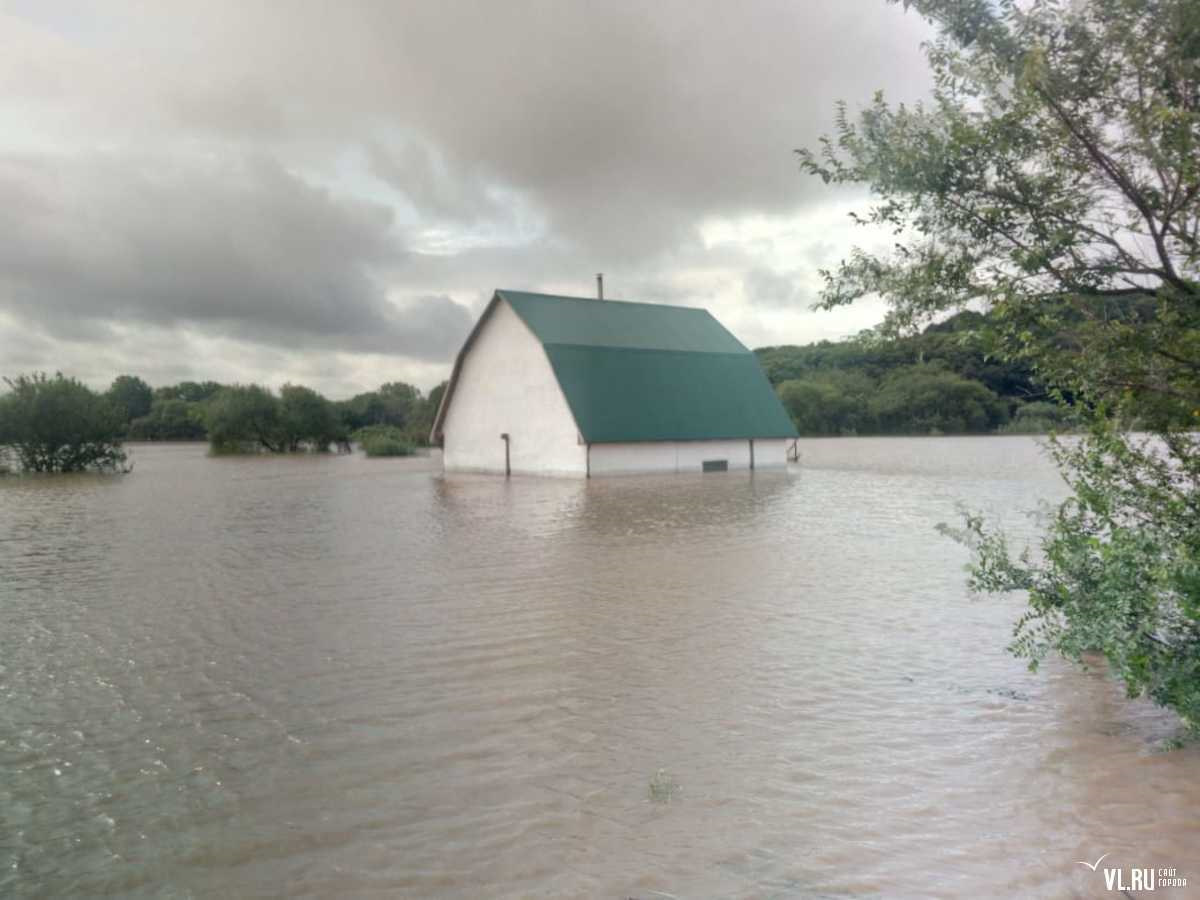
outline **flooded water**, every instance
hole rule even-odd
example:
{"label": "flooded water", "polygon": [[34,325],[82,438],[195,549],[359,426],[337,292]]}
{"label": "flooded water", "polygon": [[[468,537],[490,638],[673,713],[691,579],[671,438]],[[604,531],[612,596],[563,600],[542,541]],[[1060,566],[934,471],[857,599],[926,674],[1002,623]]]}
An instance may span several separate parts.
{"label": "flooded water", "polygon": [[1154,895],[1187,896],[1200,884],[1200,751],[1158,751],[1175,729],[1171,717],[1124,694],[1104,673],[1051,664],[1034,676],[1004,650],[1021,601],[969,598],[964,589],[966,552],[934,531],[963,501],[1029,533],[1025,512],[1064,491],[1033,439],[1014,437],[802,441],[802,464],[787,474],[737,473],[582,481],[440,476],[436,460],[367,460],[361,457],[209,459],[200,445],[136,446],[131,476],[0,479],[0,896],[297,897],[1107,897],[1103,876],[1076,863],[1110,853],[1104,865],[1177,867],[1190,887]]}

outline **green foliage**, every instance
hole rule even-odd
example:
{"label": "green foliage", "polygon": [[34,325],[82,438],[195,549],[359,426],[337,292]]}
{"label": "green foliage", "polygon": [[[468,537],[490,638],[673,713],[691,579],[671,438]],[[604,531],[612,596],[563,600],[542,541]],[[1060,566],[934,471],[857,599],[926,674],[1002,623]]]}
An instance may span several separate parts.
{"label": "green foliage", "polygon": [[418,389],[401,381],[382,384],[378,390],[361,394],[339,404],[343,420],[352,431],[369,425],[388,425],[403,429],[408,425],[421,403],[421,395]]}
{"label": "green foliage", "polygon": [[148,414],[134,420],[129,424],[127,435],[132,440],[202,440],[208,436],[204,421],[204,413],[199,403],[188,402],[182,399],[164,399],[156,394]]}
{"label": "green foliage", "polygon": [[825,372],[816,372],[785,381],[778,386],[777,390],[781,400],[802,435],[846,435],[876,432],[875,421],[869,409],[870,398],[876,388],[876,382],[863,372],[834,370]]}
{"label": "green foliage", "polygon": [[264,450],[276,453],[294,452],[304,450],[325,452],[333,442],[343,440],[345,432],[332,403],[310,388],[289,384],[282,388],[279,397],[259,385],[231,386],[220,389],[205,406],[205,420],[212,449],[217,453],[258,452]]}
{"label": "green foliage", "polygon": [[987,528],[979,517],[969,517],[964,537],[977,551],[971,582],[974,589],[992,592],[1027,590],[1030,607],[1017,624],[1011,649],[1035,664],[1052,650],[1078,662],[1084,653],[1100,651],[1123,679],[1131,696],[1144,694],[1177,711],[1191,730],[1200,729],[1200,512],[1196,487],[1200,478],[1200,439],[1193,435],[1173,433],[1165,440],[1131,441],[1109,422],[1097,421],[1087,440],[1053,445],[1062,470],[1070,473],[1073,496],[1057,510],[1036,556],[1028,551],[1014,558],[1002,534]]}
{"label": "green foliage", "polygon": [[281,420],[282,412],[279,400],[267,389],[257,385],[223,387],[208,403],[205,412],[205,421],[213,451],[219,453],[258,452],[263,449],[272,452],[284,452],[288,449],[287,440]]}
{"label": "green foliage", "polygon": [[[1099,0],[1075,5],[1047,0],[1020,5],[1015,0],[913,0],[909,4],[941,26],[941,36],[928,49],[936,89],[930,105],[890,107],[880,94],[855,123],[841,107],[836,138],[824,138],[819,152],[799,151],[803,169],[831,183],[868,183],[878,201],[858,220],[892,228],[907,238],[886,255],[857,251],[826,277],[823,305],[836,306],[873,293],[893,302],[892,326],[906,330],[974,300],[987,305],[1008,358],[1027,360],[1048,383],[1067,387],[1080,380],[1108,394],[1127,392],[1129,401],[1158,406],[1157,421],[1181,423],[1191,416],[1183,386],[1196,375],[1200,305],[1196,303],[1200,204],[1200,122],[1195,55],[1200,32],[1200,7],[1190,0]],[[973,36],[967,46],[956,42],[965,32]]]}
{"label": "green foliage", "polygon": [[153,392],[149,385],[139,377],[130,375],[121,375],[114,380],[106,395],[109,401],[117,411],[123,422],[127,424],[134,419],[147,415],[150,411],[153,398]]}
{"label": "green foliage", "polygon": [[[930,325],[918,334],[895,334],[888,324],[845,341],[761,348],[755,351],[802,435],[893,433],[980,432],[1004,425],[1010,408],[1017,408],[1029,398],[1046,397],[1046,389],[1034,382],[1031,368],[1024,360],[1005,361],[997,355],[992,334],[997,324],[989,317],[967,310]],[[916,379],[909,385],[902,384],[904,378]]]}
{"label": "green foliage", "polygon": [[887,433],[981,433],[991,431],[1007,420],[1007,409],[1004,403],[985,386],[932,365],[918,365],[896,370],[884,378],[879,391],[870,399],[870,413],[881,431]]}
{"label": "green foliage", "polygon": [[1008,420],[1007,405],[981,383],[969,380],[931,364],[894,369],[878,383],[861,372],[820,372],[783,382],[777,390],[801,435],[904,434],[982,433],[994,430]]}
{"label": "green foliage", "polygon": [[648,792],[650,801],[659,804],[665,804],[670,802],[680,793],[680,786],[666,769],[658,769],[654,775],[649,779]]}
{"label": "green foliage", "polygon": [[[1035,663],[1051,650],[1077,660],[1085,650],[1101,650],[1128,687],[1178,711],[1193,728],[1200,722],[1200,452],[1189,430],[1200,416],[1200,5],[1194,0],[904,0],[939,27],[939,37],[926,47],[935,85],[931,104],[892,107],[880,96],[854,121],[839,107],[836,137],[824,139],[818,152],[800,151],[802,168],[828,182],[869,184],[876,201],[858,220],[892,229],[900,241],[887,255],[857,250],[826,277],[822,303],[829,308],[873,294],[890,300],[889,329],[902,334],[971,302],[997,324],[991,336],[996,354],[1028,365],[1056,399],[1070,398],[1091,429],[1082,439],[1057,448],[1059,465],[1073,488],[1042,541],[1041,553],[1012,556],[1002,536],[970,517],[965,534],[977,547],[974,584],[983,591],[1028,590],[1030,610],[1018,625],[1013,649]],[[1145,443],[1113,425],[1135,420],[1155,436]]]}
{"label": "green foliage", "polygon": [[381,457],[410,456],[415,454],[416,448],[407,438],[404,430],[388,425],[370,425],[352,432],[351,439],[360,445],[368,457]]}
{"label": "green foliage", "polygon": [[433,421],[445,387],[445,382],[435,387],[426,398],[413,386],[400,382],[391,382],[383,385],[376,391],[361,394],[335,405],[342,424],[347,431],[353,432],[368,426],[383,425],[394,427],[404,432],[406,442],[426,446]]}
{"label": "green foliage", "polygon": [[261,386],[225,386],[213,381],[185,381],[152,389],[139,376],[120,375],[104,395],[129,440],[197,440],[209,438],[214,452],[294,452],[302,449],[324,451],[333,443],[341,443],[352,430],[375,424],[397,429],[404,445],[425,445],[446,383],[439,385],[425,398],[417,388],[400,382],[386,383],[377,391],[359,395],[348,401],[331,402],[312,389],[297,385],[285,385],[277,397]]}
{"label": "green foliage", "polygon": [[[977,340],[983,317],[969,311],[927,328],[924,334],[899,338],[887,337],[881,332],[869,332],[842,343],[823,342],[805,347],[770,347],[756,351],[772,381],[786,375],[776,390],[803,435],[976,433],[994,430],[1008,421],[1008,406],[1019,404],[1018,398],[1040,391],[1030,382],[1028,370],[1018,365],[1007,366],[988,360]],[[1001,396],[988,385],[994,384],[1007,394]]]}
{"label": "green foliage", "polygon": [[24,470],[34,472],[75,472],[89,469],[111,471],[120,469],[126,458],[120,444],[120,436],[124,426],[120,414],[108,400],[77,381],[58,374],[51,378],[42,373],[4,380],[10,390],[0,397],[0,447],[8,448],[15,456]]}
{"label": "green foliage", "polygon": [[223,388],[219,383],[208,381],[199,383],[192,381],[184,381],[175,385],[158,387],[153,391],[156,398],[166,400],[176,399],[196,404],[202,403],[210,399]]}
{"label": "green foliage", "polygon": [[1025,361],[1002,359],[996,352],[994,336],[998,321],[968,309],[929,325],[920,333],[910,334],[896,333],[892,321],[842,342],[824,341],[802,347],[784,346],[761,348],[755,351],[770,381],[775,385],[790,379],[799,379],[812,372],[834,369],[860,371],[876,380],[895,369],[927,362],[936,362],[962,377],[979,382],[1001,397],[1012,400],[1043,396],[1046,389],[1034,382],[1032,369]]}
{"label": "green foliage", "polygon": [[1064,404],[1045,401],[1038,401],[1019,405],[1010,421],[999,429],[1004,434],[1037,434],[1062,433],[1076,430],[1080,424],[1079,413]]}
{"label": "green foliage", "polygon": [[310,388],[289,384],[281,388],[279,420],[282,444],[286,450],[293,452],[305,448],[322,452],[327,451],[331,443],[342,438],[345,432],[332,403]]}
{"label": "green foliage", "polygon": [[[138,376],[120,375],[103,397],[122,435],[135,440],[209,440],[214,453],[327,451],[331,444],[344,442],[351,431],[374,425],[386,430],[375,432],[374,455],[408,455],[415,446],[425,445],[445,387],[444,381],[425,398],[417,388],[400,382],[386,383],[377,391],[359,395],[349,401],[332,402],[310,388],[288,384],[277,395],[257,385],[227,387],[212,381],[187,381],[152,389]],[[15,441],[0,442],[0,448],[17,446]],[[24,380],[47,380],[39,375]]]}
{"label": "green foliage", "polygon": [[412,386],[402,382],[390,382],[381,385],[377,393],[383,407],[380,424],[390,424],[403,429],[409,424],[421,401],[421,392]]}

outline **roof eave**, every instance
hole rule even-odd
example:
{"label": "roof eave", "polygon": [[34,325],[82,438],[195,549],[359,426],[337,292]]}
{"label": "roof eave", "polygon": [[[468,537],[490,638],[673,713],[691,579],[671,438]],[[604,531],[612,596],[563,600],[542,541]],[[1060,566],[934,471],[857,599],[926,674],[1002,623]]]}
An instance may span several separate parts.
{"label": "roof eave", "polygon": [[463,362],[466,356],[484,325],[501,299],[500,291],[496,291],[469,334],[456,357],[452,372],[440,402],[437,414],[430,432],[430,444],[440,445],[443,438],[443,428],[445,417],[450,405],[460,374]]}

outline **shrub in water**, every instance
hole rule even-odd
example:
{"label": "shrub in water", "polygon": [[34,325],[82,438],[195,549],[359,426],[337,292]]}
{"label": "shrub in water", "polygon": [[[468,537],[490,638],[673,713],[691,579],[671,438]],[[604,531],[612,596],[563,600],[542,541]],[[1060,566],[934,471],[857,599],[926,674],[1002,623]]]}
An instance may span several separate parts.
{"label": "shrub in water", "polygon": [[359,429],[352,434],[352,439],[360,445],[368,457],[410,456],[415,454],[416,448],[406,437],[402,430],[393,426],[375,425]]}
{"label": "shrub in water", "polygon": [[125,424],[108,400],[74,379],[57,374],[52,378],[40,373],[5,380],[9,391],[0,397],[0,447],[6,448],[5,457],[14,456],[26,472],[72,472],[90,469],[109,471],[122,470],[126,457],[121,448],[120,436]]}

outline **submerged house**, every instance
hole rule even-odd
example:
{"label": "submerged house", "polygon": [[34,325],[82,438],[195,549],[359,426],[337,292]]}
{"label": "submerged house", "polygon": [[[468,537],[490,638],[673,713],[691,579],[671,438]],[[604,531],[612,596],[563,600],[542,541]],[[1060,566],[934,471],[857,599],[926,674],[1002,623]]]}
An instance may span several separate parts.
{"label": "submerged house", "polygon": [[445,470],[580,476],[643,472],[682,472],[784,467],[795,429],[752,353],[704,309],[497,290],[459,353],[432,429],[431,440],[443,446]]}

